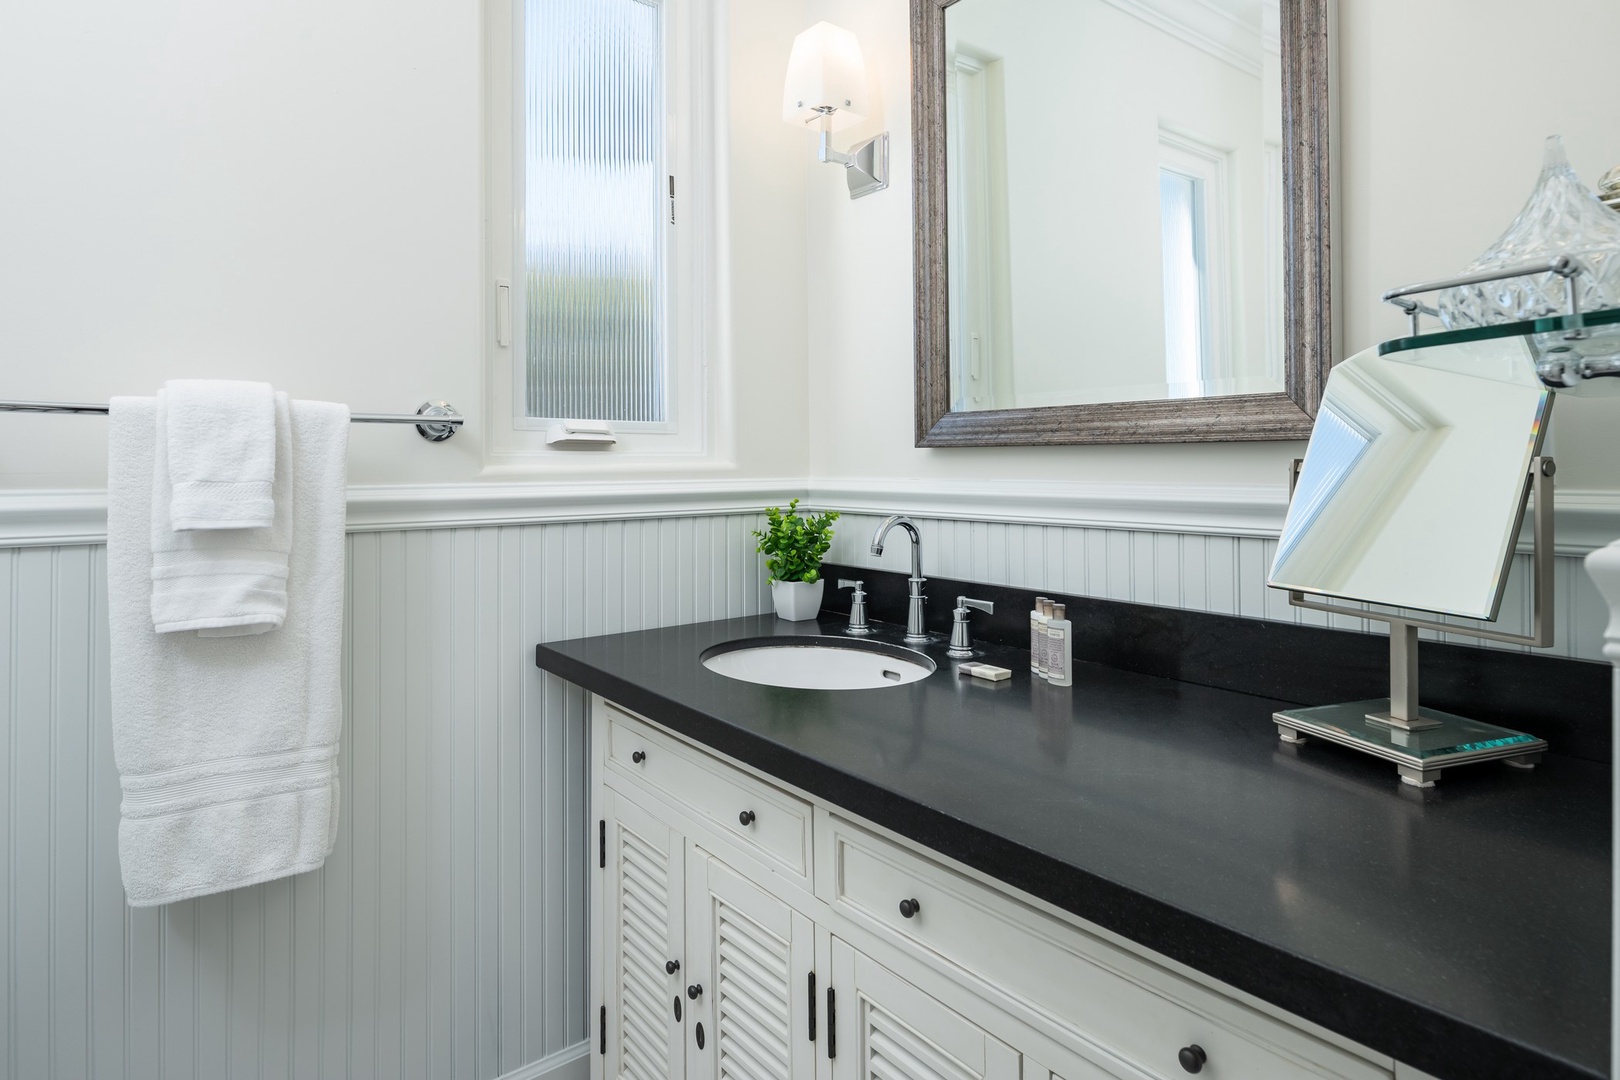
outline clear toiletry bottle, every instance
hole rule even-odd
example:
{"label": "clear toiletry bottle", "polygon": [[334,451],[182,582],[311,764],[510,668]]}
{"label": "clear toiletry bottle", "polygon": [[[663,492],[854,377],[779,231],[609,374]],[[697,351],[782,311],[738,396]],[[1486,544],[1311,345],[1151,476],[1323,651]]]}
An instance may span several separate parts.
{"label": "clear toiletry bottle", "polygon": [[1049,640],[1047,632],[1053,608],[1053,600],[1042,598],[1037,619],[1037,631],[1034,652],[1039,677],[1047,680],[1049,671]]}
{"label": "clear toiletry bottle", "polygon": [[1071,623],[1066,617],[1066,608],[1064,604],[1054,604],[1051,618],[1047,625],[1047,647],[1046,651],[1047,679],[1053,686],[1072,686]]}
{"label": "clear toiletry bottle", "polygon": [[1036,596],[1035,601],[1035,606],[1030,613],[1030,669],[1032,673],[1037,673],[1039,669],[1039,664],[1038,660],[1040,648],[1044,642],[1039,621],[1041,610],[1046,601],[1045,597]]}

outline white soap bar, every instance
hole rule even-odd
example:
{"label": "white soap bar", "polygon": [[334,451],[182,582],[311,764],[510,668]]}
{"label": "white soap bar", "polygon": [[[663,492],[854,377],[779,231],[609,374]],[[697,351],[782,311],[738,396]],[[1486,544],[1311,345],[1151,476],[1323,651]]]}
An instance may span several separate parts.
{"label": "white soap bar", "polygon": [[1012,673],[1010,669],[979,663],[967,663],[959,666],[958,673],[989,681],[997,682],[1010,679]]}

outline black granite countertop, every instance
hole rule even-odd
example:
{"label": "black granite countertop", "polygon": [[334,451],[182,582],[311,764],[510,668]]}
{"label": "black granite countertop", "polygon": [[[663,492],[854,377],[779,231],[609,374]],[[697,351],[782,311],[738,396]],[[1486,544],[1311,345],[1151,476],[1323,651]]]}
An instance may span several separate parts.
{"label": "black granite countertop", "polygon": [[991,684],[959,676],[941,644],[925,648],[941,669],[918,683],[865,691],[790,690],[738,682],[705,670],[698,656],[713,644],[754,635],[839,633],[836,622],[792,624],[761,616],[539,645],[538,665],[726,754],[1202,972],[1440,1078],[1607,1076],[1610,926],[1609,767],[1551,752],[1531,773],[1491,764],[1449,771],[1437,790],[1422,792],[1399,784],[1393,765],[1316,742],[1294,749],[1278,742],[1271,712],[1297,704],[1081,662],[1069,689],[1030,679],[1027,653],[990,645],[980,658],[1014,670],[1011,681]]}

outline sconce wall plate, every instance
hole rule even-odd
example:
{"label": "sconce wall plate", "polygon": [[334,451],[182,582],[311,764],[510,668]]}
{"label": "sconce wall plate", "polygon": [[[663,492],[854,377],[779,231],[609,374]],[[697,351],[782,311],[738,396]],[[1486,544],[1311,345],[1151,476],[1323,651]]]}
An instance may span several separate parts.
{"label": "sconce wall plate", "polygon": [[889,158],[889,134],[885,132],[852,147],[848,155],[850,159],[846,165],[846,178],[851,199],[856,199],[887,188],[889,183],[888,162]]}

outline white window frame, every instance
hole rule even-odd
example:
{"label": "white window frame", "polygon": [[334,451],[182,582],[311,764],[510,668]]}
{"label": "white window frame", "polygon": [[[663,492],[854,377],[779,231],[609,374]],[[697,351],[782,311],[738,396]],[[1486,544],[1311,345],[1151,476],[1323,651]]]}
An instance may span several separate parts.
{"label": "white window frame", "polygon": [[[674,224],[666,224],[665,349],[669,409],[665,423],[613,422],[617,443],[608,451],[559,449],[546,444],[546,432],[555,419],[524,416],[526,383],[524,209],[524,0],[490,0],[486,27],[488,204],[485,218],[488,277],[486,292],[486,473],[609,468],[653,459],[709,457],[714,451],[718,343],[722,221],[724,47],[716,0],[644,0],[662,8],[667,111],[664,126],[666,149],[665,213],[674,213]],[[667,177],[674,178],[674,199],[669,199]]]}
{"label": "white window frame", "polygon": [[1231,377],[1233,369],[1233,305],[1235,300],[1231,242],[1232,227],[1231,152],[1178,130],[1160,126],[1158,168],[1200,181],[1204,194],[1203,212],[1206,290],[1205,304],[1207,355],[1201,358],[1201,381],[1208,385]]}

